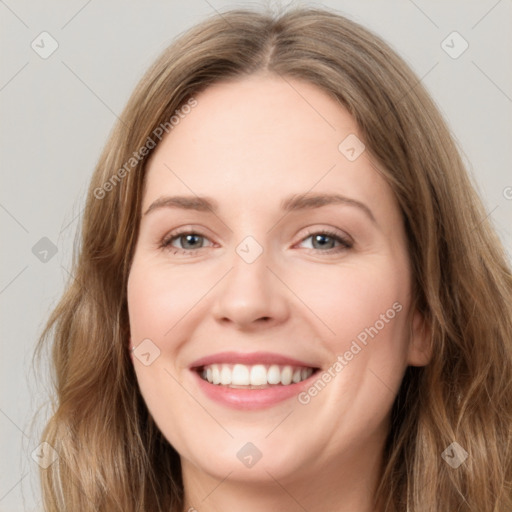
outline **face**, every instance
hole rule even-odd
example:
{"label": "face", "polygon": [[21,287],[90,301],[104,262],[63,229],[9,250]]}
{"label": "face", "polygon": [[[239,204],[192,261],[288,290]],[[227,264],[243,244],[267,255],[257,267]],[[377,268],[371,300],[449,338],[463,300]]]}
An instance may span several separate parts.
{"label": "face", "polygon": [[197,105],[161,142],[149,160],[138,240],[127,287],[133,363],[143,398],[162,433],[181,455],[183,471],[201,471],[214,477],[256,481],[268,479],[268,472],[282,483],[328,471],[336,475],[342,467],[375,466],[389,427],[389,413],[407,366],[428,363],[425,340],[420,334],[421,319],[416,313],[409,319],[411,274],[402,219],[390,188],[376,169],[353,118],[339,103],[312,84],[302,81],[259,75],[211,86],[196,97]]}

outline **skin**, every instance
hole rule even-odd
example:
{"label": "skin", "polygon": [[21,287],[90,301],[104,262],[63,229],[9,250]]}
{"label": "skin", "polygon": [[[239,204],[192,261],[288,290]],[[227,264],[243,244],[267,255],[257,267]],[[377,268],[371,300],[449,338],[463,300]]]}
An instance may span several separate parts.
{"label": "skin", "polygon": [[[213,85],[196,97],[198,104],[160,143],[149,161],[142,208],[144,213],[154,201],[166,195],[208,196],[219,203],[218,213],[159,207],[143,216],[128,284],[131,345],[136,346],[148,337],[161,353],[148,367],[131,354],[142,395],[160,430],[181,455],[187,510],[238,511],[241,503],[245,511],[374,511],[371,500],[381,474],[383,445],[389,429],[389,414],[407,365],[425,366],[430,359],[424,322],[416,311],[409,318],[411,273],[402,218],[393,194],[366,150],[352,163],[337,148],[347,135],[360,133],[347,110],[316,86],[299,80],[262,74]],[[199,389],[188,366],[197,358],[223,351],[267,351],[294,357],[326,370],[351,347],[351,342],[397,302],[403,307],[308,404],[302,404],[294,397],[262,410],[237,410],[210,400]],[[290,194],[336,192],[365,204],[376,218],[374,223],[363,209],[345,203],[283,214],[279,203]],[[246,236],[253,236],[264,252],[250,265],[235,250]],[[249,441],[261,451],[263,457],[249,469],[235,455]],[[185,237],[174,238],[171,247],[163,248],[159,244],[180,226],[200,236],[188,243]],[[328,229],[353,242],[351,249],[330,238],[319,244],[312,235]]]}

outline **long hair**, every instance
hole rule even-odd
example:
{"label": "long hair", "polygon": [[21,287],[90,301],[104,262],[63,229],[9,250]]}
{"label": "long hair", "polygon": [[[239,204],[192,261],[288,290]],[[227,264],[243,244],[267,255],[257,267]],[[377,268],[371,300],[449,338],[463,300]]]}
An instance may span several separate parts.
{"label": "long hair", "polygon": [[[141,396],[128,352],[127,280],[137,238],[146,165],[152,150],[131,160],[142,147],[157,143],[158,127],[173,128],[169,120],[211,84],[264,71],[284,80],[300,79],[315,85],[345,106],[357,122],[368,152],[376,159],[397,200],[406,228],[408,251],[413,271],[412,302],[429,324],[433,358],[425,367],[408,367],[392,410],[391,428],[385,447],[385,462],[377,495],[386,512],[503,512],[512,510],[512,274],[503,246],[494,231],[448,129],[435,104],[411,69],[384,41],[356,23],[326,8],[295,8],[277,14],[246,9],[231,10],[209,18],[186,32],[161,54],[135,88],[102,153],[91,180],[70,282],[41,336],[38,347],[51,345],[55,395],[52,413],[42,436],[58,453],[58,461],[40,473],[46,511],[68,511],[180,511],[183,506],[183,488],[179,456],[154,423]],[[448,461],[463,449],[468,457],[456,467]]]}

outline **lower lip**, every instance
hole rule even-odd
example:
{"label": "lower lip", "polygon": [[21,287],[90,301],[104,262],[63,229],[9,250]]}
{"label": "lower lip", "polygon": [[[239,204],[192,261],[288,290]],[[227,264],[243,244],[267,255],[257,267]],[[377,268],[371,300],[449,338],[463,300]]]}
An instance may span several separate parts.
{"label": "lower lip", "polygon": [[204,393],[209,398],[224,405],[237,409],[243,409],[250,410],[267,408],[298,395],[302,391],[310,385],[310,380],[316,376],[316,372],[302,382],[286,385],[278,385],[262,389],[248,389],[232,388],[227,386],[212,384],[200,377],[197,371],[191,370],[197,381],[199,387]]}

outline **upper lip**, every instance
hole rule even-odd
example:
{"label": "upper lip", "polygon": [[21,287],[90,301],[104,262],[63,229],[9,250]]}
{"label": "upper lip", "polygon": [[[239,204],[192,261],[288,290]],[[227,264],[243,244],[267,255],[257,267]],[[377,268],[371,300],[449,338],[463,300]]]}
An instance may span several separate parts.
{"label": "upper lip", "polygon": [[264,364],[288,365],[297,367],[316,368],[316,365],[290,357],[279,354],[267,352],[253,352],[249,353],[235,352],[230,352],[221,352],[200,358],[193,362],[189,367],[193,369],[213,364],[219,364],[223,363],[230,364],[234,364],[238,363],[247,365]]}

